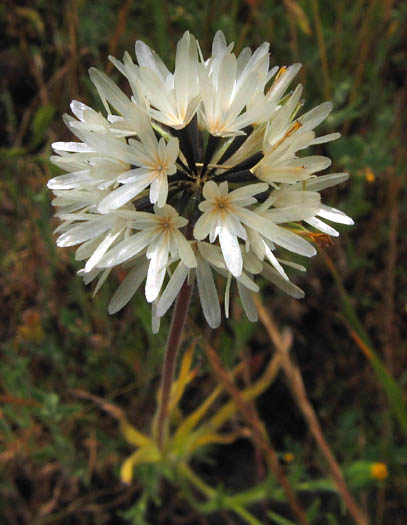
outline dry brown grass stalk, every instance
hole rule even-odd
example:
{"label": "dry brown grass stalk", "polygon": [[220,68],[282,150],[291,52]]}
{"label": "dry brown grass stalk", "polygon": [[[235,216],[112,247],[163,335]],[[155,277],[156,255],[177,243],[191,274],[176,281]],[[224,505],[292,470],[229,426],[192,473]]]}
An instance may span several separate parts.
{"label": "dry brown grass stalk", "polygon": [[[130,8],[132,5],[133,0],[127,0],[120,9],[118,15],[117,22],[112,36],[109,42],[109,55],[115,56],[120,39],[125,32],[127,19]],[[113,63],[109,60],[106,66],[106,74],[110,74],[113,69]]]}
{"label": "dry brown grass stalk", "polygon": [[272,341],[281,360],[281,365],[287,377],[289,386],[296,402],[308,425],[310,431],[316,441],[319,448],[326,460],[331,474],[344,503],[355,521],[359,525],[367,525],[368,521],[367,517],[359,507],[347,488],[342,472],[323,434],[322,429],[316,414],[307,396],[301,374],[299,368],[293,363],[285,343],[286,338],[286,334],[281,334],[271,314],[266,310],[258,297],[254,295],[253,297],[259,314],[259,317]]}
{"label": "dry brown grass stalk", "polygon": [[[215,374],[238,407],[240,413],[250,428],[252,433],[252,438],[256,445],[262,452],[269,467],[278,480],[283,489],[292,511],[298,523],[304,525],[308,523],[304,510],[300,504],[294,491],[281,466],[276,452],[271,443],[267,434],[263,423],[260,419],[256,411],[252,411],[247,403],[243,399],[239,390],[236,385],[232,375],[224,366],[218,354],[208,341],[202,337],[201,342],[209,362]],[[289,335],[281,340],[286,352],[291,345],[291,338]],[[281,356],[275,356],[274,366],[280,363]],[[191,323],[194,328],[194,332],[198,334],[200,330]]]}

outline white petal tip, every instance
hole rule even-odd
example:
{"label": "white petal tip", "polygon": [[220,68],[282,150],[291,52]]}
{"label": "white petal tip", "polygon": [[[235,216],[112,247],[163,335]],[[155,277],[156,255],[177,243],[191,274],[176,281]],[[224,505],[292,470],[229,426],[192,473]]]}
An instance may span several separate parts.
{"label": "white petal tip", "polygon": [[146,295],[146,299],[148,303],[152,303],[153,302],[157,299],[158,295],[159,292],[157,291],[146,290],[145,295]]}

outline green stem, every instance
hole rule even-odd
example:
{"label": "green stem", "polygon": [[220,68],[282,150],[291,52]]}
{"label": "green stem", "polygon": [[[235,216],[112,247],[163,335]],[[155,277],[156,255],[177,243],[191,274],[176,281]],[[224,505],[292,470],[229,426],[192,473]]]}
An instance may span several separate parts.
{"label": "green stem", "polygon": [[[189,468],[189,466],[184,463],[179,465],[178,470],[183,477],[190,482],[202,493],[209,499],[215,499],[217,494],[216,490],[210,487]],[[233,511],[242,518],[250,525],[261,525],[261,522],[237,502],[233,501],[233,497],[224,496],[222,499],[226,507]]]}

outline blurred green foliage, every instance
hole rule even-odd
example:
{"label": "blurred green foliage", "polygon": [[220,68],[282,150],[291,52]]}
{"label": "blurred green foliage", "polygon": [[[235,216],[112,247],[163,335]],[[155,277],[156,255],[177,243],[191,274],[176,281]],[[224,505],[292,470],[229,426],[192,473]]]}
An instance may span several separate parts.
{"label": "blurred green foliage", "polygon": [[[407,274],[405,221],[407,204],[403,196],[406,160],[406,45],[407,4],[391,0],[335,0],[328,3],[315,0],[177,0],[66,0],[61,2],[4,0],[0,8],[1,40],[0,61],[0,160],[2,165],[0,185],[0,232],[2,243],[0,263],[1,316],[0,381],[0,515],[4,523],[151,523],[208,523],[197,502],[161,482],[151,467],[138,467],[132,486],[121,485],[117,476],[120,463],[129,451],[114,422],[88,396],[95,395],[123,408],[138,429],[150,427],[169,320],[163,322],[159,335],[151,336],[149,308],[141,296],[135,297],[126,309],[110,319],[105,306],[123,275],[118,272],[94,299],[75,272],[80,268],[71,251],[56,249],[52,231],[55,226],[46,181],[58,172],[49,162],[52,141],[69,139],[61,118],[74,98],[103,109],[86,71],[93,65],[107,72],[126,91],[126,84],[107,59],[109,53],[121,58],[125,50],[133,51],[134,41],[140,38],[156,49],[169,66],[173,65],[175,44],[185,30],[193,32],[207,55],[215,30],[222,29],[238,50],[270,41],[273,61],[278,64],[304,63],[298,79],[305,85],[306,109],[329,97],[336,109],[323,126],[326,131],[341,130],[342,139],[319,149],[334,159],[334,169],[352,174],[347,187],[330,191],[330,200],[355,219],[356,225],[311,263],[302,284],[308,295],[301,303],[283,296],[266,285],[263,290],[264,301],[281,325],[291,327],[295,338],[294,351],[304,373],[304,379],[332,449],[341,462],[348,483],[376,524],[403,524],[407,509],[403,494],[407,494],[405,427]],[[292,452],[295,460],[285,466],[291,482],[299,491],[310,523],[345,523],[345,516],[318,454],[281,380],[260,398],[259,411],[279,450]],[[239,501],[249,502],[254,513],[266,522],[287,525],[291,518],[282,496],[279,501],[273,477],[258,478],[250,446],[238,444],[209,449],[196,467],[217,489],[217,497],[209,502],[212,523],[226,523],[222,502],[230,484]],[[236,300],[230,320],[214,335],[205,330],[228,369],[247,356],[254,360],[269,351],[270,343],[261,327],[246,321]],[[193,410],[215,382],[203,357],[198,355],[195,362],[201,369],[182,410]],[[373,462],[385,462],[390,475],[386,481],[376,481],[367,475]],[[262,508],[272,485],[274,497]],[[201,315],[193,306],[192,317]]]}

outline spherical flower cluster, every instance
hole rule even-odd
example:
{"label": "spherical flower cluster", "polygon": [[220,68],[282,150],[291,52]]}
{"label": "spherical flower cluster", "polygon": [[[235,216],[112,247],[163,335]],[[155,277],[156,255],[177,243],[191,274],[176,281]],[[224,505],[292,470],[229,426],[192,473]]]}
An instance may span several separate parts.
{"label": "spherical flower cluster", "polygon": [[115,313],[126,305],[145,280],[145,297],[153,307],[153,329],[157,331],[159,318],[168,311],[185,282],[196,283],[204,316],[211,327],[220,326],[221,311],[214,273],[226,278],[224,309],[228,316],[230,288],[234,278],[246,314],[251,321],[258,319],[251,293],[260,290],[253,277],[260,274],[293,297],[300,298],[304,292],[290,281],[284,267],[305,270],[301,266],[279,256],[282,249],[308,257],[316,253],[305,224],[332,237],[339,233],[322,219],[352,225],[352,220],[342,212],[321,203],[320,191],[346,180],[349,175],[342,173],[316,175],[331,165],[330,159],[322,156],[299,156],[302,149],[339,138],[339,133],[316,137],[314,129],[331,113],[332,105],[326,102],[300,116],[302,86],[285,93],[301,65],[269,69],[269,45],[265,43],[253,52],[247,47],[236,57],[221,31],[214,36],[211,57],[205,60],[195,38],[187,31],[177,45],[174,73],[170,72],[154,51],[139,40],[135,46],[137,65],[126,52],[122,63],[110,56],[111,61],[128,80],[133,94],[130,99],[102,72],[91,67],[90,75],[106,110],[106,117],[77,100],[70,103],[73,116],[65,115],[63,120],[80,142],[56,142],[52,146],[56,154],[50,159],[67,173],[49,180],[48,186],[56,194],[53,203],[62,222],[58,229],[57,245],[61,247],[79,245],[75,259],[86,262],[80,272],[86,284],[97,278],[96,294],[114,267],[122,266],[130,270],[109,303],[109,313]]}

